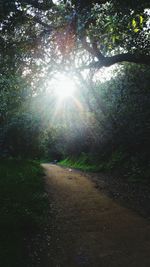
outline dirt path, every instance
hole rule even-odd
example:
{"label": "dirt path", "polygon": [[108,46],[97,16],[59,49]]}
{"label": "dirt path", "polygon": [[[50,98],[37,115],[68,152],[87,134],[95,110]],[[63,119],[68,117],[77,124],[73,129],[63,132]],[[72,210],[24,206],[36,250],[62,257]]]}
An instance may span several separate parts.
{"label": "dirt path", "polygon": [[80,173],[59,167],[59,166],[47,164],[42,164],[45,170],[46,176],[47,189],[50,196],[50,200],[53,214],[53,221],[52,238],[53,244],[51,244],[50,255],[50,259],[49,267],[75,267],[79,266],[94,267],[150,267],[150,226],[148,222],[131,211],[118,205],[118,204],[104,195],[95,188],[93,183]]}

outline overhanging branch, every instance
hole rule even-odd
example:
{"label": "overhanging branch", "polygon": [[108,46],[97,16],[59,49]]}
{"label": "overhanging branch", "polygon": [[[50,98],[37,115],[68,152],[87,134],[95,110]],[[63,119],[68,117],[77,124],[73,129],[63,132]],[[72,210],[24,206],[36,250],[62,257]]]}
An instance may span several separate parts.
{"label": "overhanging branch", "polygon": [[127,53],[123,54],[119,54],[111,57],[106,57],[104,61],[105,66],[110,66],[116,63],[125,62],[135,63],[144,64],[150,65],[150,55],[134,54]]}
{"label": "overhanging branch", "polygon": [[84,49],[89,52],[92,56],[97,58],[98,60],[99,61],[95,61],[87,66],[85,67],[88,68],[97,68],[108,67],[114,64],[123,62],[127,62],[139,64],[143,64],[150,65],[150,55],[135,54],[127,53],[120,54],[109,57],[105,57],[98,48],[97,43],[98,42],[93,42],[91,43],[87,42],[86,34],[84,34],[81,40],[82,44]]}
{"label": "overhanging branch", "polygon": [[150,65],[150,55],[141,55],[126,53],[124,54],[120,54],[110,57],[103,57],[103,59],[96,62],[94,62],[88,65],[86,68],[96,68],[98,69],[104,67],[108,67],[117,63],[126,62],[134,63],[139,64],[141,64]]}

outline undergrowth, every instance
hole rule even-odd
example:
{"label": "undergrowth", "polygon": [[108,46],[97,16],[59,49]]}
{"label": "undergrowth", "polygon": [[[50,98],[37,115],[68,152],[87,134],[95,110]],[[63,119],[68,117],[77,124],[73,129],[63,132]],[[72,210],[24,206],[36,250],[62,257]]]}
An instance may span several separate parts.
{"label": "undergrowth", "polygon": [[26,238],[29,236],[33,236],[35,232],[42,228],[46,225],[48,216],[48,201],[47,196],[44,191],[44,187],[42,177],[43,175],[42,170],[39,164],[35,162],[31,161],[15,160],[5,160],[0,160],[0,260],[1,266],[6,267],[25,267],[30,266],[30,260],[27,254],[27,248]]}
{"label": "undergrowth", "polygon": [[150,167],[149,163],[145,160],[146,156],[141,157],[137,155],[132,156],[125,153],[120,150],[113,152],[109,157],[102,160],[94,159],[91,160],[86,154],[82,155],[77,159],[73,158],[67,158],[59,162],[59,165],[66,167],[68,167],[78,169],[83,171],[96,172],[114,172],[118,171],[118,173],[123,174],[129,181],[134,182],[149,182],[150,180]]}
{"label": "undergrowth", "polygon": [[76,160],[77,159],[73,159],[67,158],[59,162],[59,165],[66,167],[68,167],[81,170],[84,171],[92,171],[90,172],[98,171],[97,167],[98,166],[87,163],[86,159],[82,157],[80,157],[80,158]]}

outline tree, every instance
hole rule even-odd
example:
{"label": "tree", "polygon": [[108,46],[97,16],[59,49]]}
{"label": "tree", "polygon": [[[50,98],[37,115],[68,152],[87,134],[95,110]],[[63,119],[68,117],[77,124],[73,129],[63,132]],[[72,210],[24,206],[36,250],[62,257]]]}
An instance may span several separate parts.
{"label": "tree", "polygon": [[149,45],[150,45],[148,27],[149,29],[149,1],[126,1],[122,3],[122,1],[70,1],[60,1],[56,4],[49,0],[37,1],[32,0],[24,1],[5,1],[1,0],[3,14],[1,14],[1,54],[6,54],[16,50],[16,61],[22,62],[24,67],[33,69],[37,71],[37,59],[41,60],[39,64],[44,65],[44,70],[47,61],[47,73],[53,71],[72,67],[72,70],[77,69],[89,69],[93,68],[98,69],[102,67],[107,67],[124,61],[142,64],[150,64]]}
{"label": "tree", "polygon": [[[121,117],[119,117],[112,103],[112,108],[110,103],[104,99],[102,95],[98,94],[97,89],[92,83],[93,73],[103,67],[107,67],[116,63],[120,63],[125,61],[135,63],[138,69],[138,64],[150,65],[149,42],[149,1],[118,1],[66,1],[34,0],[25,0],[19,1],[5,0],[1,0],[0,27],[0,55],[1,59],[0,68],[0,94],[3,100],[0,106],[1,115],[1,127],[9,128],[9,134],[8,139],[10,143],[14,140],[11,137],[11,132],[15,132],[14,128],[18,128],[23,125],[25,132],[29,131],[23,123],[25,119],[28,125],[28,108],[22,110],[22,104],[26,101],[36,99],[46,87],[51,76],[59,72],[64,72],[73,76],[76,75],[79,83],[85,85],[82,88],[84,101],[87,105],[87,110],[92,118],[92,123],[86,128],[81,131],[78,139],[72,127],[64,128],[64,138],[68,138],[65,131],[70,131],[70,142],[67,143],[69,152],[74,145],[75,152],[77,140],[82,139],[82,145],[83,151],[91,139],[96,145],[101,142],[106,143],[108,139],[113,141],[116,137],[116,132],[120,130]],[[35,122],[35,133],[33,130],[33,137],[37,132],[37,144],[40,139],[41,134]],[[23,151],[20,145],[20,137],[23,133],[18,129],[19,150]],[[85,87],[89,90],[90,99],[87,99]],[[17,117],[21,110],[23,117]],[[92,131],[96,137],[92,140]],[[86,75],[85,80],[83,73],[87,73],[91,75]],[[77,117],[77,124],[81,125]],[[51,116],[48,112],[46,116]],[[85,116],[82,119],[86,121]],[[75,124],[74,118],[72,123]],[[129,87],[125,87],[127,91]],[[12,97],[15,92],[14,99]],[[124,114],[122,110],[120,114]],[[28,140],[28,132],[26,135]]]}

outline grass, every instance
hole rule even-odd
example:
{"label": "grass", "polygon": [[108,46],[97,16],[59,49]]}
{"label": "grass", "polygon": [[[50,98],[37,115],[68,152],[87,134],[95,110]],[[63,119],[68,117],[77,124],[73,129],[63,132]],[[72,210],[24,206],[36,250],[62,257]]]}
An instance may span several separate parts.
{"label": "grass", "polygon": [[67,158],[59,162],[60,167],[61,166],[68,167],[81,170],[84,171],[92,171],[90,172],[98,171],[98,166],[87,163],[86,159],[84,157],[80,157],[78,160],[72,159]]}
{"label": "grass", "polygon": [[29,236],[33,236],[41,227],[43,228],[47,221],[48,215],[48,203],[47,196],[44,191],[44,187],[42,177],[43,174],[40,166],[37,162],[18,160],[6,160],[0,160],[0,260],[1,266],[6,267],[25,267],[30,266],[30,260],[27,254],[27,244],[26,238]]}
{"label": "grass", "polygon": [[[104,171],[105,172],[112,172],[116,171],[121,174],[125,174],[126,178],[131,182],[136,182],[149,183],[150,181],[150,164],[145,160],[144,156],[141,160],[141,156],[138,155],[135,157],[126,154],[119,150],[117,151],[116,151],[110,156],[106,159],[102,161],[98,161],[97,159],[91,161],[91,162],[91,164],[87,154],[81,155],[78,159],[68,158],[67,158],[59,162],[59,165],[66,167],[68,167],[78,169],[83,171],[96,172]],[[94,165],[92,162],[95,162]]]}

